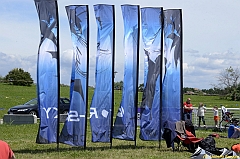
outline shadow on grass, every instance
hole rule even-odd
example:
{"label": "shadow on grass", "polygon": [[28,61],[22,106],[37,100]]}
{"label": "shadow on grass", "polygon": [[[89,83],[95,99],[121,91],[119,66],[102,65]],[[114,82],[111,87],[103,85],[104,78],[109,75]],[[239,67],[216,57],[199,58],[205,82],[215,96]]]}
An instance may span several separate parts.
{"label": "shadow on grass", "polygon": [[37,149],[31,149],[29,148],[17,150],[13,150],[15,154],[16,153],[22,153],[20,154],[28,153],[33,154],[48,153],[61,152],[78,151],[101,151],[115,149],[120,150],[139,149],[160,149],[158,150],[165,151],[173,151],[170,149],[160,148],[157,146],[144,146],[126,145],[120,145],[112,146],[112,148],[110,148],[110,144],[109,146],[104,146],[90,147],[86,147],[84,150],[84,147],[76,147],[62,148],[58,148],[58,150],[56,146],[56,148],[51,148],[45,149],[41,148]]}

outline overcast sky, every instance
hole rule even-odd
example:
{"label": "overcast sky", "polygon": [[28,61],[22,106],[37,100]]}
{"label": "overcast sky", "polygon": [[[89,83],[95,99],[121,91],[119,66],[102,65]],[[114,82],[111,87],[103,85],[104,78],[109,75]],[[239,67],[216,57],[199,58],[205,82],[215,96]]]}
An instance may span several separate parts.
{"label": "overcast sky", "polygon": [[[61,83],[69,85],[71,68],[72,54],[72,44],[65,6],[70,5],[89,5],[90,25],[90,75],[89,84],[94,86],[95,67],[95,63],[97,31],[95,17],[93,9],[93,5],[98,4],[108,4],[115,5],[116,27],[116,41],[115,70],[118,72],[115,79],[116,82],[123,80],[124,59],[123,44],[123,23],[121,9],[121,5],[125,4],[140,5],[140,7],[162,7],[165,9],[182,9],[183,17],[183,86],[204,89],[212,88],[212,84],[217,84],[217,77],[221,71],[231,66],[236,69],[239,65],[240,49],[240,8],[240,1],[214,0],[201,0],[197,1],[193,0],[149,0],[145,1],[133,0],[66,0],[58,0],[60,33],[60,53]],[[40,40],[39,22],[37,12],[35,7],[34,0],[0,0],[0,76],[4,77],[12,68],[22,68],[30,73],[36,83],[36,69],[38,47]],[[139,83],[143,83],[143,71],[144,53],[140,46],[140,58]]]}

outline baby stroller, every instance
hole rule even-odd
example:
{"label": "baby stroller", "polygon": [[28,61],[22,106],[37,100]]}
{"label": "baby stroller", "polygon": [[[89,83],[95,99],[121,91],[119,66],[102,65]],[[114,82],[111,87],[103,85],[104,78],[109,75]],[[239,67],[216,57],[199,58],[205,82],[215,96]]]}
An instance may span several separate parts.
{"label": "baby stroller", "polygon": [[[233,114],[235,114],[228,111],[227,110],[224,106],[221,107],[222,113],[222,118],[220,122],[219,123],[219,130],[221,131],[225,130],[223,131],[226,131],[226,128],[230,126],[232,124],[233,124],[234,121],[238,121],[238,118],[233,118]],[[225,122],[225,124],[222,123]]]}

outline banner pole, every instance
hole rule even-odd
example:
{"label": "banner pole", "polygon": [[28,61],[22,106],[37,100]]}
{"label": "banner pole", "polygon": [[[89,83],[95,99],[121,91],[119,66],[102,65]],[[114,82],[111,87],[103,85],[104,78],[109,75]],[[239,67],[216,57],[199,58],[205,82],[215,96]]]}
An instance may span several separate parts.
{"label": "banner pole", "polygon": [[160,66],[160,101],[159,116],[159,150],[161,147],[161,138],[162,122],[162,76],[163,70],[162,66],[163,62],[162,63],[163,59],[163,39],[164,35],[163,37],[164,20],[163,8],[161,8],[161,53],[160,57],[161,55]]}
{"label": "banner pole", "polygon": [[115,57],[115,11],[114,6],[112,6],[113,12],[113,44],[112,48],[113,46],[112,50],[113,48],[112,55],[112,104],[111,119],[111,123],[110,121],[111,126],[110,129],[111,127],[110,134],[110,150],[112,147],[112,139],[113,123],[114,107],[114,72],[115,72],[114,70],[115,66],[114,68],[115,59],[114,61]]}
{"label": "banner pole", "polygon": [[87,124],[88,108],[88,88],[89,72],[89,14],[88,5],[86,5],[87,17],[87,27],[88,25],[87,30],[87,73],[86,77],[87,75],[86,79],[87,77],[86,84],[87,87],[86,92],[86,107],[85,122],[85,129],[84,144],[84,149],[86,149],[86,144],[87,128]]}
{"label": "banner pole", "polygon": [[137,145],[136,141],[137,129],[137,125],[138,115],[137,117],[138,111],[138,88],[139,72],[139,47],[140,35],[139,37],[140,33],[140,9],[139,5],[137,6],[138,10],[138,29],[137,44],[137,64],[136,79],[137,77],[136,82],[136,90],[135,103],[136,107],[135,112],[135,135],[134,139],[135,143],[135,149]]}
{"label": "banner pole", "polygon": [[[180,90],[181,88],[180,93],[181,93],[180,98],[180,111],[181,115],[180,116],[181,120],[183,120],[183,106],[182,108],[183,100],[183,47],[181,47],[180,60],[180,82],[181,80],[180,86]],[[183,46],[183,30],[182,26],[183,28],[182,24],[183,26],[182,21],[182,9],[180,9],[180,15],[181,31],[181,38],[180,36],[181,40],[181,46]]]}
{"label": "banner pole", "polygon": [[59,112],[60,108],[60,52],[59,37],[59,22],[58,7],[57,0],[55,2],[56,9],[56,13],[57,27],[57,74],[58,80],[57,78],[58,84],[58,93],[57,91],[58,99],[58,109],[57,113],[58,111],[57,126],[57,150],[59,150],[59,137],[60,121],[60,110]]}

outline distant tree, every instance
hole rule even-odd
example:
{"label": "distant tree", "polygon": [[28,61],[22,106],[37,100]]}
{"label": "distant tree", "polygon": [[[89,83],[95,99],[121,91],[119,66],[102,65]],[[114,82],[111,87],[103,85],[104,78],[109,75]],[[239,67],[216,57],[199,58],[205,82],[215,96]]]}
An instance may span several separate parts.
{"label": "distant tree", "polygon": [[223,90],[215,87],[214,88],[206,89],[202,89],[202,92],[212,95],[210,94],[222,94]]}
{"label": "distant tree", "polygon": [[119,81],[121,82],[115,82],[114,85],[114,89],[117,90],[122,90],[123,86],[123,81]]}
{"label": "distant tree", "polygon": [[222,89],[225,95],[229,97],[233,100],[237,100],[238,96],[239,96],[239,92],[238,88],[239,84],[240,71],[239,68],[235,68],[235,69],[230,66],[230,67],[223,70],[222,70],[217,78],[219,83],[214,87]]}
{"label": "distant tree", "polygon": [[138,86],[138,90],[141,92],[143,92],[144,88],[144,84],[143,83]]}
{"label": "distant tree", "polygon": [[190,92],[194,92],[194,88],[184,87],[183,89],[183,93],[186,93],[190,91]]}
{"label": "distant tree", "polygon": [[10,84],[22,86],[31,86],[32,83],[33,85],[33,79],[31,77],[30,73],[24,71],[23,69],[19,68],[15,68],[9,72],[5,77],[5,81]]}
{"label": "distant tree", "polygon": [[0,83],[3,83],[4,81],[4,76],[3,78],[0,74]]}

